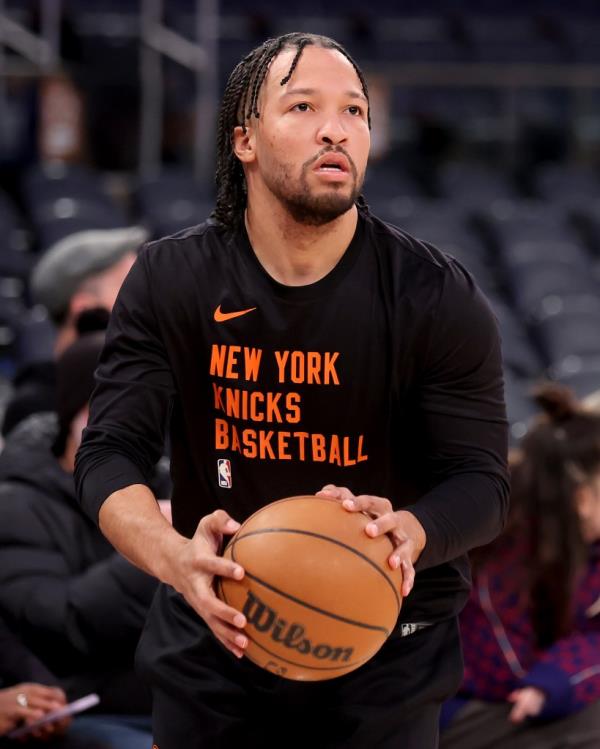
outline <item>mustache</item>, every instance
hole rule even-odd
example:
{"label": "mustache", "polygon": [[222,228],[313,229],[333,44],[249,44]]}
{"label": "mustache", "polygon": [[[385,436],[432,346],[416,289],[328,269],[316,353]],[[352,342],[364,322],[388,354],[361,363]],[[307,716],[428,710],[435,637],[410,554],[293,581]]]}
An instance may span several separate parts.
{"label": "mustache", "polygon": [[348,161],[352,173],[355,179],[357,176],[357,169],[351,157],[343,147],[339,146],[327,146],[327,147],[318,152],[315,156],[307,161],[303,165],[303,170],[309,168],[323,156],[329,153],[339,153],[345,156]]}

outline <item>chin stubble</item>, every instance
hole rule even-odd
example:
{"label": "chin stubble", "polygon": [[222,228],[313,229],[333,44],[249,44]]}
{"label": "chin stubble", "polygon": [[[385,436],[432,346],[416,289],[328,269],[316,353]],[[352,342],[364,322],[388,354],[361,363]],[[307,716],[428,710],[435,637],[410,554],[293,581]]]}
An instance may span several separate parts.
{"label": "chin stubble", "polygon": [[[363,178],[359,181],[356,167],[348,155],[342,149],[329,149],[303,164],[300,189],[294,192],[290,190],[289,185],[291,181],[288,170],[284,166],[276,179],[272,180],[269,186],[274,195],[280,200],[290,215],[297,223],[309,226],[322,226],[333,221],[348,211],[354,204],[362,186]],[[332,185],[330,190],[327,194],[315,196],[311,193],[307,178],[308,172],[320,157],[324,153],[337,151],[343,153],[349,161],[353,181],[351,192],[347,196],[336,191],[336,186]],[[344,186],[339,187],[340,192]]]}

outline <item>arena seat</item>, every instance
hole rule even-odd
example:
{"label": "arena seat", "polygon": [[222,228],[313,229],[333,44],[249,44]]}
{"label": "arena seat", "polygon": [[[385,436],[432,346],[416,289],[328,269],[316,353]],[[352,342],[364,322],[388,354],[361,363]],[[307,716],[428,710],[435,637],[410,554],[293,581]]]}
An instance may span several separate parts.
{"label": "arena seat", "polygon": [[214,204],[209,188],[195,179],[191,172],[175,170],[166,170],[156,178],[142,181],[137,188],[137,204],[142,220],[149,228],[155,238],[172,234],[189,226],[205,221],[212,211]]}
{"label": "arena seat", "polygon": [[535,263],[523,263],[511,273],[507,273],[507,280],[513,300],[521,313],[528,317],[533,317],[547,297],[571,296],[580,294],[591,295],[597,294],[598,290],[597,283],[590,273],[569,263],[565,263],[557,261],[549,261],[543,264]]}
{"label": "arena seat", "polygon": [[516,314],[506,302],[495,296],[489,296],[488,299],[497,318],[502,340],[502,349],[504,366],[516,379],[533,379],[542,375],[544,367],[539,351],[534,344],[526,326],[522,324]]}
{"label": "arena seat", "polygon": [[600,314],[585,313],[567,313],[563,312],[533,323],[536,335],[545,352],[547,362],[551,366],[557,366],[569,356],[589,357],[600,356]]}

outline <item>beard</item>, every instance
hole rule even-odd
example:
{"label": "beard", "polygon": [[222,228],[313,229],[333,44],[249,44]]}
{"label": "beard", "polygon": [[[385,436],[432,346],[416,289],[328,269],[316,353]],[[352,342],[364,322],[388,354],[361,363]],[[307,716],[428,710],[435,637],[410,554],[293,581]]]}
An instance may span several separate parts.
{"label": "beard", "polygon": [[346,183],[336,185],[331,182],[325,194],[316,195],[312,193],[307,178],[307,173],[317,159],[312,159],[303,165],[300,181],[294,187],[294,181],[291,175],[292,167],[282,163],[278,169],[265,175],[265,182],[275,197],[279,200],[296,223],[309,226],[322,226],[333,221],[346,212],[354,205],[362,187],[364,175],[359,180],[355,165],[346,154],[349,161],[352,177],[352,185],[349,193],[346,192],[347,187]]}

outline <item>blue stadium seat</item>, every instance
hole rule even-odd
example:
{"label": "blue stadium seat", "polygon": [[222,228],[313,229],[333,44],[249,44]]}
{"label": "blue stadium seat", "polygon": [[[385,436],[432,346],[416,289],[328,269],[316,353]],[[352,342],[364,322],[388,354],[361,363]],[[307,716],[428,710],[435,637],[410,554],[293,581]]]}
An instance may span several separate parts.
{"label": "blue stadium seat", "polygon": [[[36,257],[33,253],[7,250],[9,251],[0,252],[0,284],[2,283],[1,279],[10,278],[17,280],[24,285],[29,277],[32,268],[36,261]],[[0,289],[0,297],[3,293]],[[19,294],[23,295],[24,291]]]}
{"label": "blue stadium seat", "polygon": [[539,353],[528,333],[527,328],[521,323],[513,310],[497,296],[493,295],[488,298],[497,318],[501,335],[504,367],[515,377],[532,379],[540,376],[545,368]]}
{"label": "blue stadium seat", "polygon": [[582,201],[576,205],[572,206],[571,212],[573,224],[576,228],[588,248],[596,260],[600,259],[600,199],[586,202]]}
{"label": "blue stadium seat", "polygon": [[58,164],[52,164],[34,168],[23,179],[23,193],[37,236],[38,249],[45,250],[55,242],[72,233],[88,229],[119,228],[130,224],[126,213],[111,197],[105,189],[100,176],[83,167]]}
{"label": "blue stadium seat", "polygon": [[505,120],[505,106],[501,92],[493,89],[460,89],[460,95],[457,95],[457,90],[451,87],[418,87],[406,88],[400,85],[393,88],[391,100],[393,121],[409,117],[418,120],[432,120],[457,130],[466,141],[477,143],[488,143],[498,139],[499,128],[503,128]]}
{"label": "blue stadium seat", "polygon": [[558,315],[569,315],[600,316],[600,296],[595,289],[593,293],[581,293],[561,295],[548,295],[543,298],[538,307],[533,310],[532,321],[537,322],[541,322],[546,320],[551,317]]}
{"label": "blue stadium seat", "polygon": [[80,165],[71,165],[57,162],[37,166],[29,170],[23,179],[22,188],[25,200],[29,208],[35,210],[37,205],[50,203],[62,198],[76,198],[113,205],[113,201],[106,192],[100,175],[84,166]]}
{"label": "blue stadium seat", "polygon": [[547,362],[551,366],[557,366],[570,356],[587,357],[600,357],[600,315],[587,313],[563,313],[548,317],[534,324],[536,335],[544,350]]}
{"label": "blue stadium seat", "polygon": [[516,447],[519,441],[527,432],[532,420],[539,411],[531,395],[533,383],[531,380],[516,377],[508,372],[505,372],[504,383],[505,396],[509,426],[509,439],[512,447]]}
{"label": "blue stadium seat", "polygon": [[524,264],[508,274],[507,279],[514,300],[521,313],[530,316],[534,316],[547,297],[557,297],[584,294],[594,295],[598,293],[597,283],[589,274],[573,265],[559,262],[549,262],[542,265],[536,263]]}
{"label": "blue stadium seat", "polygon": [[600,358],[596,357],[580,357],[573,355],[566,361],[555,375],[556,380],[568,386],[574,391],[578,398],[582,399],[600,391]]}
{"label": "blue stadium seat", "polygon": [[456,162],[452,162],[443,166],[440,170],[438,178],[439,186],[442,195],[454,201],[470,205],[474,207],[482,207],[489,204],[498,199],[517,199],[518,195],[515,186],[509,178],[500,171],[491,169],[481,165]]}
{"label": "blue stadium seat", "polygon": [[391,198],[385,205],[381,204],[380,209],[385,212],[385,218],[412,233],[415,227],[430,227],[431,231],[435,231],[437,236],[442,235],[448,238],[455,237],[461,237],[469,232],[469,212],[462,206],[458,206],[446,200],[428,199],[404,195],[396,198]]}
{"label": "blue stadium seat", "polygon": [[422,190],[415,180],[404,170],[384,160],[384,161],[370,163],[366,173],[362,191],[367,201],[376,210],[377,206],[395,199],[406,197],[418,199],[422,197]]}
{"label": "blue stadium seat", "polygon": [[577,241],[579,236],[569,221],[568,213],[556,205],[539,201],[514,201],[498,200],[493,203],[489,210],[482,215],[500,247],[510,244],[526,241],[552,240]]}
{"label": "blue stadium seat", "polygon": [[513,272],[518,272],[519,267],[534,265],[540,266],[548,262],[552,263],[557,262],[580,269],[586,272],[592,273],[592,259],[588,253],[581,244],[561,240],[545,239],[537,240],[532,239],[525,241],[520,241],[508,244],[503,248],[502,261],[511,268]]}
{"label": "blue stadium seat", "polygon": [[468,218],[461,207],[457,209],[446,201],[431,201],[410,197],[405,195],[370,206],[380,218],[393,224],[415,237],[431,244],[459,261],[474,277],[480,287],[487,292],[495,292],[498,286],[493,270],[489,265],[485,246],[475,232],[469,228]]}
{"label": "blue stadium seat", "polygon": [[580,16],[575,13],[562,13],[555,16],[564,36],[573,60],[580,63],[595,63],[600,62],[600,19],[597,14],[598,6],[593,1],[594,12]]}
{"label": "blue stadium seat", "polygon": [[166,236],[206,220],[214,208],[214,203],[208,186],[197,181],[191,173],[175,170],[168,170],[155,179],[143,181],[137,189],[137,203],[142,220],[150,229],[154,237]]}
{"label": "blue stadium seat", "polygon": [[30,241],[30,234],[26,229],[24,224],[15,207],[7,196],[0,192],[0,298],[7,296],[17,298],[25,297],[26,288],[25,284],[36,257],[29,251]]}
{"label": "blue stadium seat", "polygon": [[600,201],[600,179],[596,171],[589,166],[557,164],[547,164],[538,170],[535,180],[535,185],[538,195],[544,199],[558,203],[565,203],[577,206],[582,203],[586,204],[595,200]]}
{"label": "blue stadium seat", "polygon": [[6,252],[24,252],[28,250],[30,245],[30,238],[23,220],[9,196],[0,191],[0,256]]}
{"label": "blue stadium seat", "polygon": [[56,335],[56,329],[49,319],[45,310],[41,306],[36,306],[22,315],[18,323],[15,327],[15,340],[13,354],[17,370],[35,362],[51,361],[54,357],[54,347]]}
{"label": "blue stadium seat", "polygon": [[463,22],[466,36],[473,49],[474,59],[481,62],[499,62],[514,63],[521,62],[544,63],[555,63],[566,57],[566,51],[556,40],[545,38],[531,14],[511,15],[509,10],[500,16],[474,15],[464,15]]}
{"label": "blue stadium seat", "polygon": [[470,59],[470,51],[456,36],[450,21],[444,14],[429,15],[419,14],[392,16],[389,12],[375,16],[372,22],[373,33],[376,40],[377,58],[384,62],[428,62],[459,62]]}

